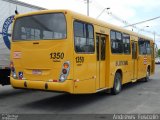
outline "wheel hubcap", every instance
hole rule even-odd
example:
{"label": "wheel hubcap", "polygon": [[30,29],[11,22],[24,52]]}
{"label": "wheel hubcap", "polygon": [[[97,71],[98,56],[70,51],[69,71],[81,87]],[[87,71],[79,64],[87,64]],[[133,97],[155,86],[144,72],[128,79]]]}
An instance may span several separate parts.
{"label": "wheel hubcap", "polygon": [[116,84],[116,91],[119,91],[120,89],[120,83],[119,79],[115,80],[117,81]]}

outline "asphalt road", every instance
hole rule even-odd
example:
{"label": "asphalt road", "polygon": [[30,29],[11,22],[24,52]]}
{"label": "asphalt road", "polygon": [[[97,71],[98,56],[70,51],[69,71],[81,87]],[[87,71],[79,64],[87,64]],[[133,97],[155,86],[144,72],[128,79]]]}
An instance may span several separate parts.
{"label": "asphalt road", "polygon": [[11,113],[24,114],[102,114],[129,113],[127,114],[137,113],[141,114],[146,113],[160,113],[160,65],[156,65],[156,71],[149,82],[140,82],[129,84],[124,86],[122,92],[118,95],[111,95],[103,92],[94,94],[86,95],[73,95],[61,93],[47,92],[27,90],[24,90],[14,89],[10,86],[0,86],[0,113],[8,113],[13,114]]}

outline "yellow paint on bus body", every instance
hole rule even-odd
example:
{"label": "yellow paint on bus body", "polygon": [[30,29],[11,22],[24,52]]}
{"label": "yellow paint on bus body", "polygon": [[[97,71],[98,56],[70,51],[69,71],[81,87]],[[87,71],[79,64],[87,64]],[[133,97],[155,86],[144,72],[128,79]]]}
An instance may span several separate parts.
{"label": "yellow paint on bus body", "polygon": [[[122,84],[123,84],[142,78],[146,76],[146,71],[149,66],[151,75],[154,73],[154,54],[153,49],[154,44],[152,40],[144,36],[139,35],[139,37],[144,38],[150,40],[150,44],[152,49],[152,55],[139,55],[138,40],[138,35],[135,33],[112,25],[107,23],[101,22],[91,18],[66,10],[46,10],[44,11],[35,12],[16,16],[15,21],[22,17],[40,14],[55,13],[64,13],[66,21],[67,27],[67,34],[65,39],[57,40],[46,40],[24,41],[12,41],[11,48],[11,61],[13,61],[17,77],[19,72],[23,72],[23,76],[22,80],[11,77],[11,83],[13,87],[20,88],[34,89],[55,91],[59,91],[68,92],[73,94],[90,93],[94,93],[102,89],[109,89],[113,87],[114,79],[116,71],[120,71],[122,76]],[[75,51],[74,42],[74,35],[73,24],[75,20],[77,20],[92,24],[94,29],[94,46],[95,48],[94,52],[90,54],[78,53]],[[112,54],[111,49],[110,30],[114,30],[125,33],[130,35],[130,54]],[[67,61],[71,62],[70,63],[70,70],[66,80],[63,82],[59,82],[59,78],[62,70],[63,63]],[[136,54],[137,58],[135,59],[132,58],[132,43],[134,43],[137,50]],[[52,59],[55,53],[64,54],[63,59]],[[103,50],[101,46],[105,44],[105,60],[100,60],[102,56],[101,53],[104,49]],[[20,52],[20,58],[13,58],[16,51]],[[99,49],[99,56],[99,60],[97,60],[97,49]]]}

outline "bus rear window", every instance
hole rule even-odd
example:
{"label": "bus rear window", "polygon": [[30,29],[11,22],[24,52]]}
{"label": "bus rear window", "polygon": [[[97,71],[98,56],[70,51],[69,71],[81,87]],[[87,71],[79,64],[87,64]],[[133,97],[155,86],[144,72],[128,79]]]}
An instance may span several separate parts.
{"label": "bus rear window", "polygon": [[66,21],[65,17],[63,13],[51,13],[49,14],[45,14],[35,15],[27,16],[19,18],[15,21],[15,23],[13,31],[13,41],[30,40],[44,40],[61,39],[65,39],[66,37]]}

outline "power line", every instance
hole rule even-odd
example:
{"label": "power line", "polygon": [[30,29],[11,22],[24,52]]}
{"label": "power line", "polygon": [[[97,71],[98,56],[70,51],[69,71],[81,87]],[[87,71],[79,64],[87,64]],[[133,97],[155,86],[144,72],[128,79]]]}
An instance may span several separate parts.
{"label": "power line", "polygon": [[135,25],[144,23],[150,21],[157,19],[159,19],[160,17],[160,16],[153,18],[139,22],[132,24],[124,26],[125,27],[134,26]]}
{"label": "power line", "polygon": [[102,11],[96,18],[97,19],[103,14],[105,10],[109,10],[111,8],[104,8]]}
{"label": "power line", "polygon": [[121,22],[122,23],[126,25],[126,26],[123,27],[129,26],[127,27],[131,26],[132,28],[133,30],[133,28],[139,31],[145,32],[151,34],[153,34],[154,36],[154,40],[155,38],[155,34],[156,36],[160,36],[159,34],[158,34],[154,31],[149,31],[138,27],[135,25],[139,24],[153,20],[160,18],[160,16],[150,19],[143,21],[137,23],[131,24],[127,21],[122,19],[116,15],[109,11],[110,10],[101,6],[103,5],[101,5],[95,1],[94,2],[100,6],[102,7],[100,8],[105,8],[101,10],[103,11],[96,17],[97,19],[105,12],[114,19],[116,19],[116,20]]}

